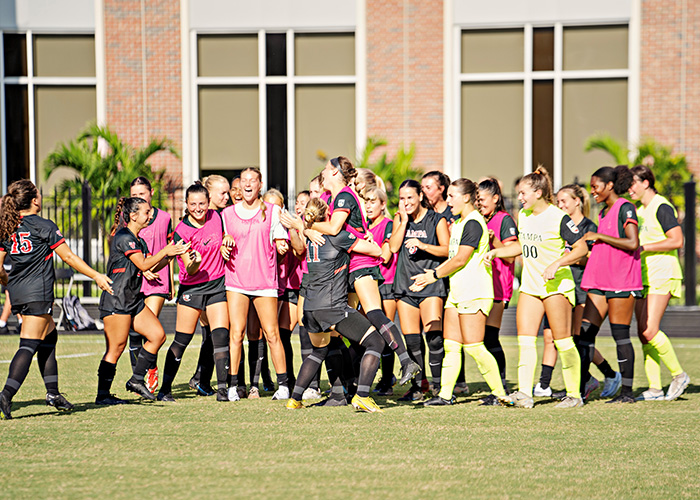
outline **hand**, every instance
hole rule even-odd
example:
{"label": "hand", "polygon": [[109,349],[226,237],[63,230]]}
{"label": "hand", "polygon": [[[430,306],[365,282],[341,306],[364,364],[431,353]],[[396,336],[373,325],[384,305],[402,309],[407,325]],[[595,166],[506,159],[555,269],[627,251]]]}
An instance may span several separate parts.
{"label": "hand", "polygon": [[298,217],[288,212],[282,212],[280,215],[280,220],[284,227],[288,229],[295,229],[300,232],[304,230],[303,221]]}
{"label": "hand", "polygon": [[325,244],[325,239],[321,233],[315,230],[311,229],[304,230],[304,234],[311,242],[316,244],[320,246]]}
{"label": "hand", "polygon": [[100,289],[109,293],[113,295],[113,290],[111,286],[112,280],[104,274],[98,273],[94,278],[94,280]]}
{"label": "hand", "polygon": [[488,264],[492,262],[496,256],[496,250],[491,250],[485,254],[483,258],[483,262]]}
{"label": "hand", "polygon": [[143,271],[143,276],[146,280],[151,281],[156,281],[160,282],[160,276],[156,273],[153,272],[149,270],[145,270],[147,271]]}
{"label": "hand", "polygon": [[183,254],[190,250],[191,244],[190,242],[185,242],[181,239],[178,243],[170,242],[165,248],[167,257],[170,257]]}
{"label": "hand", "polygon": [[289,248],[289,244],[288,244],[287,240],[275,240],[277,251],[279,255],[284,255],[288,252]]}
{"label": "hand", "polygon": [[365,235],[363,239],[369,242],[372,243],[374,242],[373,235],[369,230]]}
{"label": "hand", "polygon": [[585,233],[583,237],[584,241],[598,241],[599,239],[599,235],[597,232],[593,232],[589,231],[590,232]]}
{"label": "hand", "polygon": [[489,241],[490,242],[492,242],[495,236],[495,234],[494,230],[490,229],[488,229]]}
{"label": "hand", "polygon": [[414,248],[415,248],[422,250],[426,250],[425,249],[426,244],[416,238],[409,238],[405,243],[405,247],[410,250]]}
{"label": "hand", "polygon": [[403,224],[407,224],[409,219],[405,206],[405,202],[399,200],[398,208],[398,212],[400,219],[400,223]]}
{"label": "hand", "polygon": [[545,281],[546,281],[550,280],[554,278],[556,273],[560,266],[558,262],[554,262],[554,263],[547,267],[544,271],[542,275]]}
{"label": "hand", "polygon": [[220,248],[220,252],[224,260],[226,261],[230,260],[231,252],[231,248],[227,246],[222,244]]}
{"label": "hand", "polygon": [[196,250],[192,250],[189,254],[190,259],[193,263],[197,264],[201,263],[202,259],[202,255],[197,251]]}
{"label": "hand", "polygon": [[222,246],[225,246],[230,249],[234,247],[235,246],[235,242],[232,236],[227,234],[228,235],[224,235],[222,242]]}
{"label": "hand", "polygon": [[411,276],[414,282],[408,289],[414,292],[418,292],[424,289],[428,285],[436,282],[433,271],[431,270],[426,270],[426,272],[422,274]]}

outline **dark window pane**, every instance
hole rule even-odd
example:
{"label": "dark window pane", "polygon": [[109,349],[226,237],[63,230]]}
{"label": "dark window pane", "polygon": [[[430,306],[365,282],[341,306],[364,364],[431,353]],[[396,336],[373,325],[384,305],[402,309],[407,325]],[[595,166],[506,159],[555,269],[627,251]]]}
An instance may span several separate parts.
{"label": "dark window pane", "polygon": [[266,34],[266,76],[284,76],[287,74],[286,63],[286,34]]}
{"label": "dark window pane", "polygon": [[29,178],[29,151],[28,122],[28,92],[26,86],[14,85],[7,85],[5,89],[7,164],[7,176],[8,184],[18,179]]}
{"label": "dark window pane", "polygon": [[27,76],[27,64],[26,41],[26,35],[22,34],[5,34],[3,39],[4,47],[4,54],[5,76]]}
{"label": "dark window pane", "polygon": [[553,81],[533,81],[533,135],[532,160],[533,170],[539,164],[544,165],[551,174],[553,170]]}
{"label": "dark window pane", "polygon": [[535,28],[533,31],[533,71],[550,71],[554,70],[554,28]]}
{"label": "dark window pane", "polygon": [[[287,97],[285,85],[267,85],[267,128],[268,188],[275,188],[282,192],[286,199],[288,186],[287,173],[288,158],[287,133]],[[291,201],[287,200],[286,207],[290,206]]]}

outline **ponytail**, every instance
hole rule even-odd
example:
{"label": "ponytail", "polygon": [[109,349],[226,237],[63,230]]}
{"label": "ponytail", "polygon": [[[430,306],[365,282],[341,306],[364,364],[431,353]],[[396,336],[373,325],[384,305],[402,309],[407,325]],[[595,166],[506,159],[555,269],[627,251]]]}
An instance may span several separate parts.
{"label": "ponytail", "polygon": [[546,169],[542,165],[538,165],[535,171],[522,177],[521,182],[527,182],[534,191],[540,190],[542,193],[542,197],[547,203],[554,204],[552,181]]}
{"label": "ponytail", "polygon": [[634,177],[632,171],[625,165],[619,165],[615,167],[604,166],[600,168],[593,173],[592,177],[596,177],[606,184],[612,181],[613,185],[613,191],[619,196],[620,196],[627,192],[634,181]]}
{"label": "ponytail", "polygon": [[481,212],[481,205],[478,194],[478,186],[472,181],[468,179],[464,178],[459,178],[452,182],[450,185],[456,189],[460,195],[469,195],[469,201],[480,214]]}
{"label": "ponytail", "polygon": [[35,185],[30,180],[24,179],[12,183],[8,188],[8,192],[2,199],[2,204],[0,207],[0,241],[6,241],[16,231],[21,219],[20,211],[26,210],[30,208],[33,200],[38,198],[39,194]]}
{"label": "ponytail", "polygon": [[328,206],[321,198],[312,198],[308,203],[305,209],[303,216],[306,228],[310,228],[315,222],[324,221],[328,210]]}

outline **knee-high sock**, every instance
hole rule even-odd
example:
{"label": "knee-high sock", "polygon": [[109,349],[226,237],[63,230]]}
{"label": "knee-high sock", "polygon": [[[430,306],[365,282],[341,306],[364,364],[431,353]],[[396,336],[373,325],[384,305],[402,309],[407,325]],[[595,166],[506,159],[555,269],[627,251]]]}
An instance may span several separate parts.
{"label": "knee-high sock", "polygon": [[537,362],[537,358],[536,337],[532,336],[518,335],[519,356],[518,371],[518,385],[520,391],[532,397],[534,379]]}
{"label": "knee-high sock", "polygon": [[365,350],[360,363],[360,372],[358,378],[357,395],[361,397],[368,397],[373,382],[376,376],[380,361],[383,348],[386,343],[380,334],[375,330],[365,337],[361,343]]}
{"label": "knee-high sock", "polygon": [[263,338],[256,340],[248,340],[248,364],[250,383],[252,387],[258,387],[264,354],[265,347],[263,344]]}
{"label": "knee-high sock", "polygon": [[460,367],[463,366],[462,359],[462,344],[458,342],[448,339],[444,339],[444,355],[442,363],[442,371],[441,378],[442,384],[438,395],[442,398],[448,400],[452,398],[455,385],[460,371]]}
{"label": "knee-high sock", "polygon": [[[554,367],[549,365],[541,364],[541,373],[539,381],[541,388],[545,389],[549,387],[551,382],[551,379]],[[580,373],[579,376],[580,378]]]}
{"label": "knee-high sock", "polygon": [[649,388],[660,390],[662,389],[660,365],[660,358],[658,353],[654,347],[649,343],[642,345],[644,360],[644,365],[645,371],[648,381]]}
{"label": "knee-high sock", "polygon": [[[460,350],[460,370],[457,378],[456,383],[464,383],[466,382],[465,373],[465,356],[463,350]],[[442,377],[444,380],[444,375]]]}
{"label": "knee-high sock", "polygon": [[365,351],[365,347],[357,342],[348,341],[350,345],[347,345],[347,351],[349,354],[351,362],[352,372],[355,378],[359,377],[360,366],[361,360],[364,355]]}
{"label": "knee-high sock", "polygon": [[144,348],[142,348],[139,353],[136,365],[133,370],[132,381],[143,383],[145,378],[146,373],[156,359],[157,355],[149,352]]}
{"label": "knee-high sock", "polygon": [[495,396],[505,397],[505,391],[497,362],[493,355],[487,350],[483,342],[463,345],[464,352],[472,357],[476,362],[479,370],[492,392]]}
{"label": "knee-high sock", "polygon": [[291,397],[297,401],[301,401],[304,391],[308,388],[310,383],[316,376],[316,374],[319,370],[321,365],[326,358],[329,351],[328,346],[324,347],[313,347],[312,352],[304,360],[300,368],[298,376],[295,383]]}
{"label": "knee-high sock", "polygon": [[229,346],[230,338],[228,328],[221,327],[213,330],[211,334],[213,350],[213,358],[216,371],[217,381],[217,390],[223,390],[227,389],[228,383],[228,374],[230,362],[230,353]]}
{"label": "knee-high sock", "polygon": [[35,339],[20,339],[19,347],[10,364],[9,373],[3,391],[2,391],[10,401],[17,392],[27,376],[34,354],[41,343],[41,340]]}
{"label": "knee-high sock", "polygon": [[428,359],[431,372],[432,381],[434,389],[439,390],[441,383],[441,377],[442,361],[444,356],[443,335],[442,331],[432,331],[430,332],[426,332],[426,337],[429,353]]}
{"label": "knee-high sock", "polygon": [[657,333],[649,342],[657,351],[661,361],[664,363],[674,377],[682,373],[683,370],[678,360],[670,340],[663,331],[659,330]]}
{"label": "knee-high sock", "polygon": [[38,347],[37,352],[37,360],[44,383],[48,393],[55,395],[59,393],[58,388],[58,373],[56,357],[56,346],[58,338],[57,331],[55,328],[45,338]]}
{"label": "knee-high sock", "polygon": [[286,364],[287,373],[288,375],[289,385],[293,387],[295,380],[293,348],[291,343],[291,339],[292,331],[287,329],[280,328],[279,331],[280,339],[284,348]]}
{"label": "knee-high sock", "polygon": [[263,336],[260,345],[260,357],[261,359],[259,373],[259,377],[262,378],[263,386],[274,387],[274,384],[271,375],[269,364],[268,347],[267,342]]}
{"label": "knee-high sock", "polygon": [[328,353],[325,362],[329,382],[331,385],[331,393],[330,398],[338,400],[345,399],[345,391],[342,378],[343,366],[343,355],[341,350],[341,346],[345,348],[345,344],[337,337],[331,337],[328,347]]}
{"label": "knee-high sock", "polygon": [[575,398],[581,398],[580,386],[581,386],[580,376],[581,372],[580,363],[580,358],[572,337],[566,337],[566,338],[553,341],[561,359],[563,377],[565,384],[567,396]]}
{"label": "knee-high sock", "polygon": [[394,367],[394,361],[395,357],[394,352],[387,344],[382,351],[381,366],[382,375],[381,378],[381,383],[387,386],[391,386],[393,377]]}
{"label": "knee-high sock", "polygon": [[98,385],[97,398],[101,399],[109,396],[111,391],[111,387],[116,371],[116,364],[110,363],[104,360],[101,360],[98,370]]}
{"label": "knee-high sock", "polygon": [[411,359],[419,365],[421,369],[420,371],[412,381],[412,387],[415,388],[420,386],[420,381],[424,378],[425,364],[422,346],[422,336],[419,334],[409,334],[405,335],[405,339],[408,353]]}
{"label": "knee-high sock", "polygon": [[604,359],[601,363],[596,365],[599,370],[600,370],[604,377],[609,378],[614,378],[615,376],[615,372],[611,367],[607,360]]}
{"label": "knee-high sock", "polygon": [[236,375],[229,374],[228,380],[229,384],[228,383],[229,387],[237,387],[241,382],[245,387],[245,373],[246,357],[246,353],[245,346],[241,343],[241,354],[239,362],[238,369]]}
{"label": "knee-high sock", "polygon": [[[299,335],[301,347],[301,351],[302,363],[310,353],[313,352],[313,345],[311,342],[308,331],[303,325],[299,325]],[[316,375],[309,385],[312,388],[318,390],[320,386],[320,366]]]}
{"label": "knee-high sock", "polygon": [[611,323],[611,327],[612,335],[615,341],[622,382],[621,394],[631,396],[634,376],[634,351],[630,337],[630,326],[628,325]]}
{"label": "knee-high sock", "polygon": [[486,348],[496,360],[498,365],[500,375],[502,380],[505,381],[506,375],[506,359],[499,337],[500,328],[498,327],[486,325],[485,329],[484,344]]}
{"label": "knee-high sock", "polygon": [[367,312],[366,316],[371,323],[384,339],[387,344],[397,355],[402,366],[409,362],[410,358],[407,352],[407,349],[402,336],[395,324],[389,319],[381,309],[377,309]]}
{"label": "knee-high sock", "polygon": [[583,392],[585,383],[589,380],[590,376],[589,368],[594,355],[595,347],[595,339],[600,327],[586,321],[583,321],[579,335],[574,337],[574,342],[577,348],[580,357],[581,369],[580,379],[581,383],[580,391]]}
{"label": "knee-high sock", "polygon": [[357,384],[357,373],[359,373],[359,366],[356,372],[354,363],[359,360],[357,360],[353,357],[353,353],[343,339],[337,337],[337,343],[333,344],[339,349],[342,356],[342,361],[340,377],[348,394],[355,395]]}
{"label": "knee-high sock", "polygon": [[202,342],[199,355],[197,369],[199,373],[198,382],[206,386],[210,386],[215,363],[214,362],[214,350],[212,332],[209,326],[202,326]]}
{"label": "knee-high sock", "polygon": [[142,335],[130,329],[129,334],[129,354],[130,360],[132,367],[132,372],[136,364],[138,356],[143,344],[143,339]]}
{"label": "knee-high sock", "polygon": [[176,332],[175,336],[167,352],[160,392],[164,394],[169,394],[172,389],[172,383],[179,369],[182,357],[187,347],[192,340],[193,334],[188,334],[180,332]]}

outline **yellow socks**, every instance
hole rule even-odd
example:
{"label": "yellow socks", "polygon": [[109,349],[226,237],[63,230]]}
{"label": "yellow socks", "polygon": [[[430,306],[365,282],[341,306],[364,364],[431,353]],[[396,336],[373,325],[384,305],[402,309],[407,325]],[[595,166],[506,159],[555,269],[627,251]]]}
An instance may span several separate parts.
{"label": "yellow socks", "polygon": [[683,371],[678,360],[670,340],[663,331],[659,330],[657,334],[648,343],[652,345],[657,352],[660,359],[666,366],[674,377],[682,373]]}
{"label": "yellow socks", "polygon": [[532,336],[518,335],[519,356],[518,371],[518,381],[519,391],[524,393],[531,397],[533,394],[533,386],[537,362],[536,336]]}
{"label": "yellow socks", "polygon": [[644,366],[650,389],[655,389],[662,390],[660,368],[659,364],[660,360],[659,354],[654,347],[649,343],[642,345],[644,357]]}
{"label": "yellow socks", "polygon": [[442,398],[447,400],[451,400],[455,384],[461,370],[462,358],[461,352],[462,348],[462,344],[452,340],[444,339],[444,357],[442,362],[441,381],[441,388],[438,395]]}
{"label": "yellow socks", "polygon": [[562,373],[566,388],[567,396],[581,399],[580,387],[581,379],[581,362],[580,357],[576,348],[572,337],[569,337],[553,341],[559,353],[562,363]]}
{"label": "yellow socks", "polygon": [[470,355],[476,362],[480,372],[489,386],[494,395],[502,397],[506,395],[500,375],[497,361],[489,351],[485,347],[483,342],[463,345],[465,353]]}

